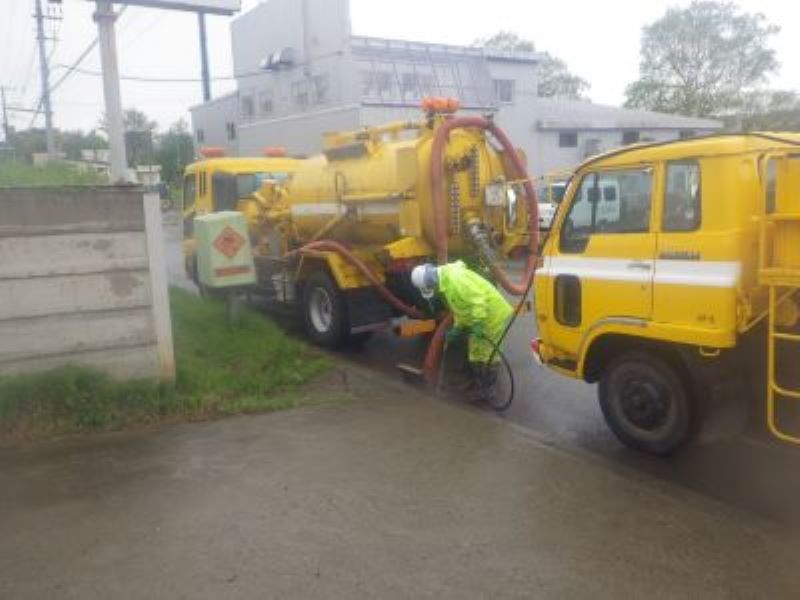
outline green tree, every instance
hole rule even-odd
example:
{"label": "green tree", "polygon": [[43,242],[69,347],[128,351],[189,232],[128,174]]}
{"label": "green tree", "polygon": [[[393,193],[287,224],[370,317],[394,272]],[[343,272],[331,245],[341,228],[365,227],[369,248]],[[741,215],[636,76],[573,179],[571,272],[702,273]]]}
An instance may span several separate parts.
{"label": "green tree", "polygon": [[168,128],[167,132],[157,136],[155,156],[157,164],[161,165],[162,180],[169,182],[179,181],[182,176],[185,166],[193,160],[194,149],[192,136],[185,120],[181,119]]}
{"label": "green tree", "polygon": [[134,108],[129,108],[124,110],[123,115],[123,120],[125,131],[137,131],[154,133],[157,129],[157,124],[155,121],[148,118],[145,113]]}
{"label": "green tree", "polygon": [[794,91],[780,90],[776,91],[752,93],[745,97],[743,111],[728,120],[728,127],[731,129],[747,131],[800,131],[800,94]]}
{"label": "green tree", "polygon": [[729,2],[695,1],[685,8],[669,8],[663,17],[643,28],[639,79],[626,88],[626,106],[697,116],[726,115],[741,109],[748,94],[758,89],[779,66],[773,49],[769,47],[770,38],[780,29],[766,21],[764,15],[745,13]]}
{"label": "green tree", "polygon": [[56,139],[58,148],[65,153],[67,159],[72,160],[81,160],[82,156],[82,150],[89,149],[99,149],[108,147],[107,140],[97,134],[95,130],[85,133],[80,130],[67,131],[57,132]]}
{"label": "green tree", "polygon": [[[538,97],[558,97],[576,99],[583,99],[590,86],[587,81],[571,73],[563,60],[546,52],[540,52],[541,61],[538,68]],[[536,47],[532,41],[521,38],[515,33],[508,31],[500,31],[490,37],[477,40],[474,45],[493,49],[528,52],[536,52]]]}

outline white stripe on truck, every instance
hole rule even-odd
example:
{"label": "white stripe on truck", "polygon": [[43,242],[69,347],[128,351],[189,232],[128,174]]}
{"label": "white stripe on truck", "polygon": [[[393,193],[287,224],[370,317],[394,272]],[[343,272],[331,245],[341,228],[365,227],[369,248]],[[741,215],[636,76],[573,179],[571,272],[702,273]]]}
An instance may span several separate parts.
{"label": "white stripe on truck", "polygon": [[618,259],[557,256],[545,258],[544,266],[538,271],[540,275],[552,277],[569,274],[585,279],[639,283],[647,283],[651,281],[657,285],[680,285],[701,287],[732,288],[737,286],[741,276],[741,263],[736,261],[717,261]]}

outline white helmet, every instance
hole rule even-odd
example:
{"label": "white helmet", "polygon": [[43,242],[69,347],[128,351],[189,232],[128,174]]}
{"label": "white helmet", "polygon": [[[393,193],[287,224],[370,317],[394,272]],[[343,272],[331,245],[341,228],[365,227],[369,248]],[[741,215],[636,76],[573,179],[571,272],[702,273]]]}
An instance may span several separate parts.
{"label": "white helmet", "polygon": [[436,266],[427,263],[416,266],[411,273],[411,281],[414,286],[419,289],[423,298],[429,299],[433,297],[439,281],[438,270]]}

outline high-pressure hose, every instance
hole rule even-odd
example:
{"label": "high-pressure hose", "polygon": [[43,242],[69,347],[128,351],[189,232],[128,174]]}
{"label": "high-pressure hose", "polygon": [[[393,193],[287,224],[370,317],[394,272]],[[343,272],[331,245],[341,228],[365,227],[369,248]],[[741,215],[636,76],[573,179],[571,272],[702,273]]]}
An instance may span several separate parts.
{"label": "high-pressure hose", "polygon": [[[483,245],[479,231],[472,234],[473,240],[485,256],[493,274],[503,288],[512,295],[522,296],[521,303],[530,291],[538,259],[539,228],[538,215],[538,205],[535,190],[519,155],[507,135],[489,118],[472,116],[450,118],[440,125],[435,134],[431,152],[431,188],[434,220],[435,242],[438,264],[445,264],[448,259],[448,232],[446,218],[444,157],[450,131],[463,128],[477,128],[491,133],[501,146],[509,163],[515,172],[506,174],[509,179],[521,181],[526,194],[529,229],[529,252],[522,281],[518,283],[512,281],[510,277],[491,255]],[[439,325],[432,338],[426,354],[423,371],[428,382],[434,383],[441,359],[445,335],[452,322],[445,319]],[[515,312],[505,332],[495,346],[496,352],[519,313],[520,305]]]}
{"label": "high-pressure hose", "polygon": [[[491,133],[500,145],[514,172],[505,174],[513,181],[520,181],[525,191],[529,224],[529,253],[522,282],[513,282],[506,272],[488,252],[484,252],[493,274],[503,288],[512,295],[526,297],[531,287],[537,262],[539,234],[538,223],[538,206],[535,191],[523,163],[508,137],[492,120],[484,117],[454,117],[446,120],[436,129],[431,152],[431,188],[434,220],[435,244],[438,264],[446,264],[448,257],[448,233],[446,219],[444,157],[450,131],[463,128],[476,128]],[[287,256],[318,251],[329,251],[336,252],[361,272],[375,287],[380,295],[393,307],[412,318],[424,318],[423,313],[415,307],[407,304],[390,291],[366,264],[341,243],[329,239],[310,242]],[[424,361],[424,375],[428,382],[435,382],[441,357],[446,332],[452,324],[452,315],[447,315],[439,324],[431,339]],[[519,306],[501,339],[495,344],[495,351],[499,351],[499,347],[519,312]],[[480,239],[474,239],[480,250]]]}
{"label": "high-pressure hose", "polygon": [[456,117],[445,120],[436,130],[431,151],[431,189],[434,219],[435,243],[438,264],[445,264],[448,260],[448,232],[446,216],[444,155],[450,132],[456,129],[471,128],[479,129],[491,133],[500,145],[507,160],[514,172],[505,174],[510,180],[522,183],[526,195],[529,230],[529,253],[523,277],[520,282],[513,282],[502,266],[490,257],[487,257],[492,273],[503,288],[512,295],[519,296],[524,294],[529,280],[535,271],[537,260],[539,237],[538,205],[535,190],[519,155],[507,135],[490,119],[478,116]]}
{"label": "high-pressure hose", "polygon": [[306,254],[321,251],[329,251],[336,252],[361,272],[373,285],[386,302],[401,312],[412,318],[424,320],[425,316],[419,309],[404,302],[394,294],[382,283],[377,275],[357,256],[348,249],[344,244],[331,240],[321,240],[319,241],[311,242],[287,254],[287,258],[297,254]]}

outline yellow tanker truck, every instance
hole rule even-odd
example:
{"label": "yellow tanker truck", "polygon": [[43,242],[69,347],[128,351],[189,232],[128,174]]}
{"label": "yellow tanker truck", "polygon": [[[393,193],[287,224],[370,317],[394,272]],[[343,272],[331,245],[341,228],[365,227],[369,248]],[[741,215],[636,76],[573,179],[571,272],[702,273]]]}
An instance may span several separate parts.
{"label": "yellow tanker truck", "polygon": [[[455,102],[442,99],[427,99],[422,119],[325,135],[323,153],[300,162],[287,182],[266,181],[257,192],[239,201],[236,208],[246,216],[255,262],[259,291],[299,308],[308,336],[318,344],[331,347],[363,338],[403,316],[421,320],[433,314],[409,281],[410,270],[419,263],[432,260],[442,263],[453,257],[465,258],[474,265],[482,264],[507,291],[521,295],[534,267],[538,233],[535,195],[519,153],[489,117],[455,115]],[[500,265],[502,257],[530,254],[523,281],[513,283]]]}

